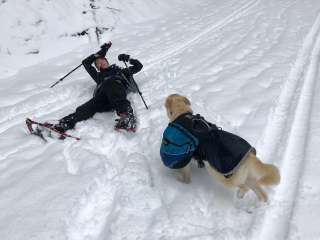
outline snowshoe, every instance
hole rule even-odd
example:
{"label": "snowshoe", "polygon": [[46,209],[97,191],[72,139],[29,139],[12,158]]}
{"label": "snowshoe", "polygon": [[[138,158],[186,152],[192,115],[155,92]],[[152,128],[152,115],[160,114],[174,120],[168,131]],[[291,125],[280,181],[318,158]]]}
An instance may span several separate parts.
{"label": "snowshoe", "polygon": [[26,120],[26,124],[28,129],[31,134],[38,136],[43,140],[46,142],[47,142],[46,136],[50,137],[51,138],[56,138],[62,140],[66,138],[67,137],[73,138],[77,140],[80,140],[80,138],[72,136],[73,135],[68,134],[61,128],[59,128],[59,125],[55,125],[47,122],[43,123],[37,122],[27,118]]}
{"label": "snowshoe", "polygon": [[131,112],[127,112],[129,113],[121,113],[120,112],[119,117],[121,117],[115,120],[117,122],[115,126],[115,129],[119,131],[124,130],[128,131],[129,132],[135,132],[136,130],[136,119],[133,113]]}

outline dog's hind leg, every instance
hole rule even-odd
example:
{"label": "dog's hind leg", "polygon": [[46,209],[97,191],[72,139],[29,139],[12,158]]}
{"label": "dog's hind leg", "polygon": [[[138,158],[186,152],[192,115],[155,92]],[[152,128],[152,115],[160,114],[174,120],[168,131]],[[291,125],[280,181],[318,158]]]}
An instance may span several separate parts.
{"label": "dog's hind leg", "polygon": [[246,186],[250,188],[250,189],[254,191],[260,201],[268,202],[268,198],[267,194],[261,187],[255,179],[252,179],[250,178],[246,180]]}
{"label": "dog's hind leg", "polygon": [[244,198],[245,194],[250,190],[249,187],[248,187],[244,184],[243,184],[239,186],[239,189],[238,189],[236,194],[237,198],[241,199]]}
{"label": "dog's hind leg", "polygon": [[215,170],[213,167],[209,166],[207,167],[206,168],[210,176],[214,178],[213,179],[217,180],[222,183],[225,187],[230,188],[231,188],[235,187],[231,179],[234,177],[229,178],[225,178],[222,174]]}
{"label": "dog's hind leg", "polygon": [[191,175],[190,170],[191,172],[190,166],[190,162],[189,164],[184,167],[185,168],[178,169],[178,175],[177,179],[182,182],[187,184],[191,182]]}

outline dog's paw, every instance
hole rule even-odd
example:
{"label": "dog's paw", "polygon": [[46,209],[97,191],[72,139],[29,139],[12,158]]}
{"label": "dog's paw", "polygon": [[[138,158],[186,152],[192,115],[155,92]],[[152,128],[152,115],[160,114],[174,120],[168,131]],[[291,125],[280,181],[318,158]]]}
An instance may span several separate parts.
{"label": "dog's paw", "polygon": [[177,176],[177,180],[186,184],[190,184],[191,182],[191,177],[188,177],[180,174]]}
{"label": "dog's paw", "polygon": [[243,199],[245,197],[246,193],[247,192],[244,192],[239,189],[238,189],[236,193],[236,197],[239,199]]}
{"label": "dog's paw", "polygon": [[249,214],[251,214],[257,211],[263,210],[268,204],[267,202],[261,201],[258,199],[254,193],[250,193],[246,194],[246,192],[242,198],[240,197],[243,195],[238,196],[238,195],[240,191],[237,191],[235,195],[234,193],[234,200],[233,198],[234,203],[234,207],[239,210],[243,211]]}

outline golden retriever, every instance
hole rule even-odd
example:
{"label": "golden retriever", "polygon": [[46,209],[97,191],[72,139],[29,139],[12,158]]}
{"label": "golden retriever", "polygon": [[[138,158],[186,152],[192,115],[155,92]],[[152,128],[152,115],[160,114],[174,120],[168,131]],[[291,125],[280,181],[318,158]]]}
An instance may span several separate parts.
{"label": "golden retriever", "polygon": [[[249,153],[246,158],[242,160],[238,168],[236,169],[231,177],[227,178],[208,164],[206,164],[209,174],[215,179],[219,181],[228,188],[238,188],[237,197],[242,198],[251,189],[257,196],[260,201],[268,202],[268,196],[262,186],[270,186],[279,184],[280,180],[280,174],[278,168],[271,164],[264,163],[259,159],[253,153]],[[177,94],[173,94],[166,97],[165,106],[169,120],[172,122],[181,115],[187,113],[193,113],[189,99],[183,96]],[[191,181],[190,170],[190,163],[185,167],[179,170],[179,180],[188,183]]]}

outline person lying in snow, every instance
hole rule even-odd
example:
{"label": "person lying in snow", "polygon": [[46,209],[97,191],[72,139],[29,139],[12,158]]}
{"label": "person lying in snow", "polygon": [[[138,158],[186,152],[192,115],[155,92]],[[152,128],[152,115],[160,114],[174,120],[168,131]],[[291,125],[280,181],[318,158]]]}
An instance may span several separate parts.
{"label": "person lying in snow", "polygon": [[[115,110],[119,118],[116,120],[115,129],[122,129],[135,132],[136,128],[136,118],[130,103],[127,99],[127,93],[133,90],[130,85],[131,74],[135,74],[141,70],[144,66],[138,60],[130,58],[130,56],[126,54],[120,54],[118,57],[119,61],[129,62],[132,66],[128,68],[121,68],[114,64],[110,65],[108,61],[105,57],[108,50],[111,46],[111,42],[104,44],[101,48],[101,50],[96,53],[91,55],[82,61],[82,63],[88,73],[97,84],[96,88],[95,88],[93,97],[88,101],[77,108],[75,112],[60,119],[58,123],[54,125],[54,128],[60,132],[64,132],[73,128],[77,122],[89,119],[97,112],[106,112]],[[95,67],[92,66],[94,63]]]}

